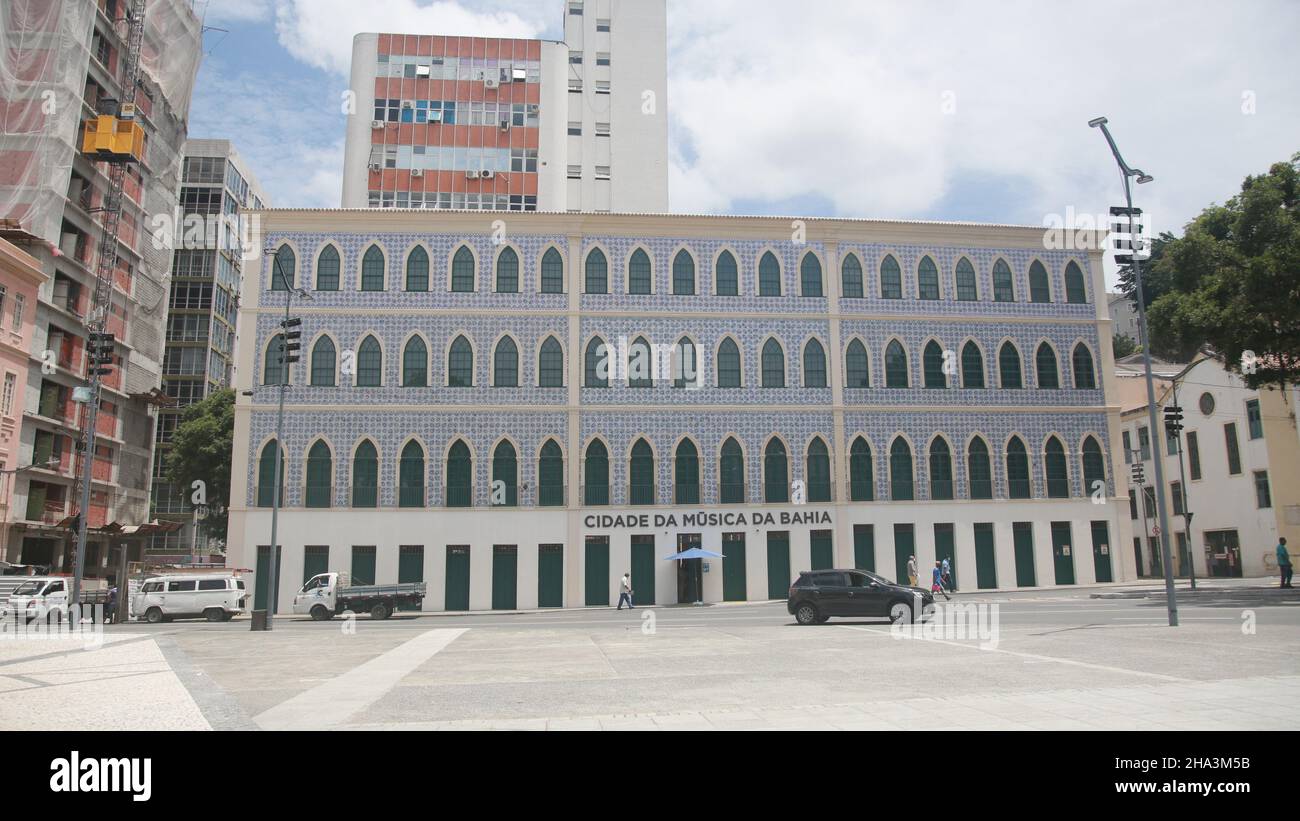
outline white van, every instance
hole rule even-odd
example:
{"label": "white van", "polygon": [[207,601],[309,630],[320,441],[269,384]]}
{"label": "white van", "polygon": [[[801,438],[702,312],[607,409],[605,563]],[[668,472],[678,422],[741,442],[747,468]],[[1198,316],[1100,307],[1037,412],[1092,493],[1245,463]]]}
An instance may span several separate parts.
{"label": "white van", "polygon": [[146,580],[132,600],[132,613],[137,618],[153,624],[178,618],[192,618],[203,617],[212,622],[228,621],[243,612],[247,599],[247,593],[243,579],[230,575],[203,575],[189,574],[152,577]]}
{"label": "white van", "polygon": [[38,576],[25,578],[11,593],[8,599],[0,608],[0,620],[20,619],[24,622],[30,621],[53,610],[66,607],[71,580],[64,577],[48,577]]}

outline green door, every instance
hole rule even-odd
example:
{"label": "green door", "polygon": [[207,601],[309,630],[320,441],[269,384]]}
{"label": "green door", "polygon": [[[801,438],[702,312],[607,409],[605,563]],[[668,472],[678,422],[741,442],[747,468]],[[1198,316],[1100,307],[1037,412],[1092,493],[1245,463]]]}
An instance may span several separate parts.
{"label": "green door", "polygon": [[650,534],[632,535],[631,552],[631,579],[633,605],[653,606],[656,601],[655,572],[656,570],[654,534]]}
{"label": "green door", "polygon": [[954,526],[949,523],[935,523],[934,528],[936,551],[936,560],[941,562],[948,559],[952,590],[958,590],[958,581],[954,541]]}
{"label": "green door", "polygon": [[589,607],[594,606],[610,606],[609,577],[609,541],[607,536],[588,536],[586,540],[584,561],[585,573],[585,605]]}
{"label": "green door", "polygon": [[1014,552],[1016,571],[1016,584],[1020,587],[1031,587],[1036,586],[1032,524],[1028,522],[1013,522]]}
{"label": "green door", "polygon": [[353,546],[351,564],[351,585],[376,585],[376,548],[372,546]]}
{"label": "green door", "polygon": [[768,599],[784,599],[788,598],[791,579],[790,570],[789,537],[788,532],[767,532],[767,543]]}
{"label": "green door", "polygon": [[875,572],[874,526],[870,524],[854,525],[854,567],[858,569]]}
{"label": "green door", "polygon": [[1070,522],[1051,522],[1051,529],[1054,567],[1055,585],[1071,585],[1075,583],[1073,563],[1073,552]]}
{"label": "green door", "polygon": [[724,601],[747,601],[747,581],[745,533],[724,533],[722,537]]}
{"label": "green door", "polygon": [[1095,578],[1098,583],[1108,583],[1113,582],[1108,530],[1108,523],[1104,521],[1093,521],[1091,525]]}
{"label": "green door", "polygon": [[[894,524],[895,568],[895,581],[900,584],[907,584],[908,580],[907,569],[909,558],[914,555],[914,526],[910,524]],[[922,568],[918,566],[918,585],[929,589],[931,575],[928,568]]]}
{"label": "green door", "polygon": [[[399,552],[398,583],[416,583],[424,581],[424,546],[400,546]],[[399,606],[399,610],[410,611],[417,611],[421,609],[420,605],[409,603],[405,603]]]}
{"label": "green door", "polygon": [[305,547],[303,570],[303,583],[320,574],[328,572],[328,546],[318,546],[310,545]]}
{"label": "green door", "polygon": [[470,547],[466,545],[447,546],[446,555],[445,594],[445,611],[468,611],[470,606]]}
{"label": "green door", "polygon": [[563,545],[555,544],[539,545],[538,576],[538,607],[543,608],[557,608],[563,606]]}
{"label": "green door", "polygon": [[[257,558],[254,610],[267,610],[267,586],[270,569],[270,546],[258,546]],[[276,566],[275,570],[277,578],[273,609],[278,609],[278,590],[280,586],[281,574],[282,547],[276,547]]]}
{"label": "green door", "polygon": [[975,523],[974,528],[977,580],[977,588],[982,589],[993,589],[997,587],[996,576],[996,558],[993,525],[989,523]]}
{"label": "green door", "polygon": [[492,589],[492,610],[517,610],[517,545],[494,545],[493,550]]}
{"label": "green door", "polygon": [[834,567],[833,545],[831,532],[825,530],[811,531],[810,538],[811,570],[818,570],[830,569]]}

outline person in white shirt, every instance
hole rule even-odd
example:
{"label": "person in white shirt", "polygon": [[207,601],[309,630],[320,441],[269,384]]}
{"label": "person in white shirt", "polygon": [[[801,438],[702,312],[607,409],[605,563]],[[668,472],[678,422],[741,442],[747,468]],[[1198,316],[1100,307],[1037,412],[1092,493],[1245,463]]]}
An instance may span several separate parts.
{"label": "person in white shirt", "polygon": [[907,565],[907,571],[910,585],[914,587],[917,585],[918,579],[918,575],[916,557],[913,555],[909,557]]}
{"label": "person in white shirt", "polygon": [[620,588],[620,595],[617,608],[615,609],[621,610],[625,601],[630,609],[634,609],[632,598],[632,590],[631,586],[630,573],[626,572],[622,576]]}

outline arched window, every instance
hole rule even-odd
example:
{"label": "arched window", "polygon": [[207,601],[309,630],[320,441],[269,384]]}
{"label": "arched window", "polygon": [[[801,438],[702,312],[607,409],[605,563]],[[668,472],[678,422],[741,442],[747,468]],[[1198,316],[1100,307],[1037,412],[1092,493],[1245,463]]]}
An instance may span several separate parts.
{"label": "arched window", "polygon": [[287,384],[287,365],[284,361],[285,357],[285,341],[282,334],[277,334],[268,346],[265,355],[263,385],[282,385]]}
{"label": "arched window", "polygon": [[810,339],[805,346],[803,354],[803,365],[804,387],[809,388],[827,388],[827,376],[825,352],[820,342],[815,339]]}
{"label": "arched window", "polygon": [[453,258],[451,276],[451,291],[456,292],[472,292],[476,290],[475,284],[475,263],[473,254],[467,246],[461,246],[456,252]]}
{"label": "arched window", "polygon": [[425,506],[425,453],[423,448],[417,441],[410,441],[404,447],[401,453],[399,463],[399,508],[421,508]]}
{"label": "arched window", "polygon": [[445,503],[446,507],[470,507],[473,499],[472,486],[472,458],[468,446],[461,440],[457,440],[448,451],[446,468]]}
{"label": "arched window", "polygon": [[310,383],[312,386],[331,387],[336,386],[336,348],[333,341],[329,337],[321,336],[312,347]]}
{"label": "arched window", "polygon": [[962,351],[962,387],[969,389],[985,389],[984,363],[982,353],[977,345],[972,341],[967,341],[964,345]]}
{"label": "arched window", "polygon": [[467,339],[463,336],[459,336],[451,343],[448,362],[448,387],[472,387],[474,383],[473,375],[474,365],[474,356],[472,347]]}
{"label": "arched window", "polygon": [[842,296],[846,298],[863,298],[864,294],[863,283],[863,272],[861,264],[856,255],[850,254],[843,259],[841,271],[841,286]]}
{"label": "arched window", "polygon": [[909,501],[914,499],[914,486],[912,453],[909,444],[901,436],[894,439],[890,447],[890,467],[891,499],[897,501]]}
{"label": "arched window", "polygon": [[1023,387],[1020,354],[1012,343],[1008,341],[1003,343],[999,351],[999,368],[1001,388],[1006,389],[1019,389]]}
{"label": "arched window", "polygon": [[385,291],[385,260],[382,252],[377,245],[371,245],[364,254],[362,264],[361,291]]}
{"label": "arched window", "polygon": [[957,300],[962,301],[976,301],[978,297],[978,291],[976,273],[972,264],[967,258],[964,257],[957,262],[955,279]]}
{"label": "arched window", "polygon": [[538,505],[546,507],[565,505],[564,483],[565,484],[563,455],[560,446],[552,439],[548,439],[541,449],[538,464]]}
{"label": "arched window", "polygon": [[688,337],[682,337],[677,343],[674,349],[672,358],[673,372],[673,388],[684,388],[695,385],[701,380],[695,344]]}
{"label": "arched window", "polygon": [[909,388],[908,364],[906,352],[897,340],[892,340],[885,349],[886,388]]}
{"label": "arched window", "polygon": [[319,254],[316,266],[316,291],[338,291],[340,284],[340,256],[334,245],[326,245]]}
{"label": "arched window", "polygon": [[745,475],[743,450],[737,441],[730,437],[723,444],[721,449],[720,470],[720,503],[725,504],[739,504],[745,501]]}
{"label": "arched window", "polygon": [[896,259],[891,255],[887,255],[882,262],[880,268],[881,297],[885,299],[902,299],[901,269]]}
{"label": "arched window", "polygon": [[585,480],[583,497],[585,506],[601,506],[609,504],[609,471],[608,452],[601,441],[597,440],[590,443],[587,449],[584,461]]}
{"label": "arched window", "polygon": [[1067,264],[1065,271],[1065,280],[1067,303],[1072,304],[1083,304],[1087,302],[1085,283],[1082,272],[1079,267],[1073,260]]}
{"label": "arched window", "polygon": [[1068,498],[1070,494],[1067,458],[1062,443],[1053,435],[1048,440],[1045,447],[1045,469],[1047,481],[1047,490],[1049,498]]}
{"label": "arched window", "polygon": [[700,504],[699,466],[698,451],[690,440],[683,440],[678,444],[674,457],[674,504]]}
{"label": "arched window", "polygon": [[585,387],[592,388],[609,388],[609,372],[610,368],[608,347],[601,338],[597,337],[589,341],[584,355]]}
{"label": "arched window", "polygon": [[770,252],[765,252],[761,259],[759,266],[759,296],[780,296],[782,292],[781,283],[781,274],[780,265],[776,257]]}
{"label": "arched window", "polygon": [[741,359],[739,349],[734,340],[728,337],[723,339],[719,347],[717,357],[717,385],[721,388],[740,388],[742,383],[741,370]]}
{"label": "arched window", "polygon": [[977,437],[972,439],[968,448],[968,460],[969,498],[979,500],[993,498],[993,488],[991,464],[988,447],[983,438]]}
{"label": "arched window", "polygon": [[852,339],[847,347],[845,360],[846,366],[846,388],[870,388],[869,361],[867,350],[860,340]]}
{"label": "arched window", "polygon": [[764,344],[761,356],[761,384],[763,388],[785,388],[784,353],[780,343],[773,338],[769,338]]}
{"label": "arched window", "polygon": [[539,354],[538,383],[539,387],[563,387],[564,381],[564,360],[563,353],[560,343],[553,337],[548,337],[542,343]]}
{"label": "arched window", "polygon": [[739,292],[739,285],[738,266],[734,256],[729,252],[724,250],[719,256],[715,268],[716,291],[718,295],[731,296],[737,296]]}
{"label": "arched window", "polygon": [[542,258],[541,267],[541,293],[564,293],[564,267],[563,260],[559,252],[553,247],[548,249]]}
{"label": "arched window", "polygon": [[950,447],[943,437],[938,437],[931,442],[929,457],[930,498],[936,500],[950,500],[954,498],[952,461]]}
{"label": "arched window", "polygon": [[632,342],[629,349],[627,366],[628,370],[627,379],[629,388],[652,388],[654,383],[654,369],[655,365],[652,348],[644,337],[639,337]]}
{"label": "arched window", "polygon": [[[263,447],[258,462],[258,473],[256,495],[258,507],[274,507],[276,500],[276,490],[278,484],[280,503],[284,502],[284,478],[286,471],[284,467],[284,454],[282,449],[276,447],[276,440],[272,440]],[[280,460],[277,465],[277,452]]]}
{"label": "arched window", "polygon": [[1093,358],[1087,346],[1082,343],[1077,343],[1072,355],[1072,361],[1074,385],[1075,389],[1096,389],[1096,382]]}
{"label": "arched window", "polygon": [[383,364],[381,348],[375,336],[367,336],[358,347],[356,361],[356,386],[361,387],[379,387],[382,383]]}
{"label": "arched window", "polygon": [[599,248],[594,248],[587,256],[585,266],[585,292],[589,294],[604,294],[608,292],[608,267],[605,255]]}
{"label": "arched window", "polygon": [[368,438],[358,446],[353,457],[352,473],[351,506],[355,508],[374,508],[378,506],[378,453],[374,444]]}
{"label": "arched window", "polygon": [[816,503],[822,503],[831,501],[831,472],[829,454],[826,443],[818,436],[810,442],[806,457],[806,478],[807,482],[806,495],[807,502]]}
{"label": "arched window", "polygon": [[874,473],[873,458],[870,446],[864,438],[858,436],[853,442],[850,449],[850,501],[874,501]]}
{"label": "arched window", "polygon": [[820,261],[816,255],[810,252],[802,258],[800,269],[801,285],[801,296],[806,297],[823,297],[822,274],[822,269]]}
{"label": "arched window", "polygon": [[629,478],[630,504],[639,505],[650,505],[655,503],[655,472],[653,452],[649,444],[643,439],[638,439],[632,448],[629,469]]}
{"label": "arched window", "polygon": [[426,292],[429,288],[429,259],[427,251],[422,246],[416,246],[407,257],[406,266],[405,289],[409,292]]}
{"label": "arched window", "polygon": [[333,486],[332,452],[324,441],[318,440],[312,446],[309,451],[306,464],[305,487],[305,507],[310,508],[328,508],[332,506]]}
{"label": "arched window", "polygon": [[695,295],[695,263],[691,255],[683,249],[678,251],[674,258],[672,266],[673,282],[673,295]]}
{"label": "arched window", "polygon": [[287,291],[294,287],[296,282],[296,254],[289,245],[285,244],[280,246],[272,259],[271,272],[271,291]]}
{"label": "arched window", "polygon": [[1044,342],[1037,348],[1036,357],[1037,386],[1041,389],[1056,389],[1060,387],[1057,359],[1054,351],[1048,343]]}
{"label": "arched window", "polygon": [[494,352],[493,387],[519,387],[519,376],[518,347],[510,337],[503,337],[497,344]]}
{"label": "arched window", "polygon": [[652,294],[652,265],[649,257],[644,250],[638,248],[633,252],[628,264],[628,294],[643,295]]}
{"label": "arched window", "polygon": [[918,297],[923,300],[940,300],[939,278],[937,267],[929,256],[925,256],[921,260],[918,267]]}
{"label": "arched window", "polygon": [[513,248],[505,247],[497,257],[496,284],[496,292],[501,293],[517,293],[519,289],[519,257]]}
{"label": "arched window", "polygon": [[416,336],[409,339],[404,349],[402,383],[406,387],[428,387],[428,364],[429,358],[427,346],[420,337]]}
{"label": "arched window", "polygon": [[788,459],[786,450],[782,442],[774,437],[768,443],[764,450],[763,461],[763,484],[764,488],[763,501],[769,503],[784,503],[789,501]]}
{"label": "arched window", "polygon": [[1026,499],[1031,498],[1032,491],[1028,458],[1026,448],[1019,437],[1012,437],[1007,446],[1006,455],[1006,464],[1009,495],[1010,499]]}
{"label": "arched window", "polygon": [[1040,261],[1036,260],[1029,267],[1030,301],[1034,303],[1047,303],[1051,302],[1049,278],[1047,270]]}
{"label": "arched window", "polygon": [[943,369],[944,363],[944,356],[942,348],[937,342],[931,340],[926,345],[923,351],[923,367],[924,387],[932,389],[942,389],[947,387],[947,379]]}
{"label": "arched window", "polygon": [[1093,494],[1099,488],[1105,493],[1106,474],[1104,457],[1100,445],[1094,437],[1089,436],[1084,439],[1082,450],[1082,466],[1084,481],[1084,493]]}
{"label": "arched window", "polygon": [[1013,278],[1012,273],[1007,263],[999,258],[994,265],[993,270],[994,298],[995,302],[1014,302],[1015,298]]}
{"label": "arched window", "polygon": [[500,441],[493,452],[490,502],[492,506],[501,506],[514,507],[518,505],[518,470],[516,450],[509,441]]}

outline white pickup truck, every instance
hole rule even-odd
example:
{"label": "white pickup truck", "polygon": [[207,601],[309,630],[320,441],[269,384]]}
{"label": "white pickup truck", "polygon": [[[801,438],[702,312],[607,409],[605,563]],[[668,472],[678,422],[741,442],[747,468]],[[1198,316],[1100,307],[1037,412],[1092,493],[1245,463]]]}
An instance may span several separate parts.
{"label": "white pickup truck", "polygon": [[324,621],[344,612],[369,612],[372,618],[380,620],[389,618],[396,609],[404,605],[412,605],[418,610],[428,590],[424,582],[387,585],[371,585],[351,586],[345,574],[330,572],[317,575],[308,580],[293,598],[293,610],[294,614],[309,614],[313,620]]}
{"label": "white pickup truck", "polygon": [[[24,577],[21,583],[14,587],[7,600],[0,605],[0,620],[20,619],[25,623],[44,616],[48,622],[54,613],[67,608],[72,578],[64,576],[42,576],[37,577]],[[106,605],[108,601],[107,581],[100,579],[83,579],[80,602],[84,605]]]}

